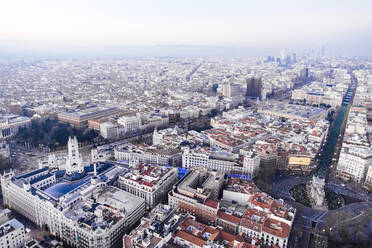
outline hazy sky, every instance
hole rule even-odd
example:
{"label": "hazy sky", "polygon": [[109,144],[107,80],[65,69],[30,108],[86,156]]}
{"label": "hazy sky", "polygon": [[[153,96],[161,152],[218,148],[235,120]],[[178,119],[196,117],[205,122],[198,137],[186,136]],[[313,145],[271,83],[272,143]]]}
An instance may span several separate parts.
{"label": "hazy sky", "polygon": [[339,52],[350,49],[361,55],[365,52],[372,56],[372,0],[309,0],[305,1],[295,0],[227,0],[223,1],[213,0],[100,0],[6,0],[1,2],[0,13],[0,46],[13,48],[19,46],[42,47],[46,45],[50,47],[64,47],[85,48],[89,47],[134,45],[138,46],[181,45],[233,46],[255,48],[292,48],[296,49],[314,47],[325,44],[327,49]]}

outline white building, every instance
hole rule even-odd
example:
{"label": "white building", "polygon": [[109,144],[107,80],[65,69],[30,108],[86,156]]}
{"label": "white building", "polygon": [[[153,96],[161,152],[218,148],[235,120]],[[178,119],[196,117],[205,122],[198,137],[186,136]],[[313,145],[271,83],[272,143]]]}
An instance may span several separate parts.
{"label": "white building", "polygon": [[178,172],[177,168],[161,167],[157,166],[157,167],[145,164],[141,164],[131,172],[124,175],[120,176],[117,182],[118,183],[118,187],[128,192],[141,198],[145,199],[146,206],[152,208],[156,206],[167,194],[176,182],[178,178]]}
{"label": "white building", "polygon": [[23,224],[14,218],[0,225],[0,247],[9,248],[17,248],[24,247],[25,241],[25,229]]}
{"label": "white building", "polygon": [[322,104],[329,105],[335,107],[339,106],[342,104],[343,96],[341,93],[337,92],[327,92],[327,91],[323,93],[305,91],[304,89],[297,89],[292,92],[291,100],[301,100],[305,99],[307,104],[317,104],[315,105]]}
{"label": "white building", "polygon": [[244,156],[243,165],[244,171],[249,174],[253,176],[257,175],[259,171],[260,161],[260,156],[255,153],[256,152],[250,151]]}
{"label": "white building", "polygon": [[163,139],[163,135],[160,132],[159,133],[155,127],[153,134],[153,143],[151,144],[155,145],[159,145],[162,141]]}
{"label": "white building", "polygon": [[370,190],[372,190],[372,166],[369,166],[366,177],[365,182],[365,187]]}
{"label": "white building", "polygon": [[166,137],[175,136],[177,136],[183,133],[183,130],[178,128],[176,125],[174,128],[170,128],[159,130],[158,131],[156,127],[154,130],[153,135],[153,143],[151,143],[155,146],[161,145],[164,140],[167,140]]}
{"label": "white building", "polygon": [[132,133],[140,130],[141,122],[141,120],[135,116],[123,116],[119,118],[118,123],[119,125],[123,126],[124,132],[127,133]]}
{"label": "white building", "polygon": [[351,146],[343,145],[340,155],[337,167],[337,171],[339,176],[347,180],[352,180],[359,183],[364,182],[366,178],[369,167],[372,166],[372,150],[370,147],[358,146]]}
{"label": "white building", "polygon": [[[228,173],[235,173],[248,174],[252,175],[257,173],[259,168],[260,161],[260,157],[253,152],[244,156],[247,158],[243,158],[237,154],[222,152],[210,152],[202,151],[202,149],[189,151],[191,150],[189,148],[185,148],[183,152],[182,159],[182,168],[205,168],[211,170],[215,170],[222,171]],[[240,160],[243,159],[243,161]]]}
{"label": "white building", "polygon": [[242,92],[240,84],[233,83],[229,83],[224,85],[223,86],[223,90],[222,92],[226,102],[227,102],[228,108],[232,108],[243,102],[244,98]]}
{"label": "white building", "polygon": [[105,122],[105,123],[100,124],[100,133],[103,138],[108,139],[114,139],[118,137],[118,129],[117,125],[114,124],[109,122]]}
{"label": "white building", "polygon": [[241,89],[239,84],[233,83],[229,83],[224,85],[223,86],[223,96],[231,98],[232,98],[243,95],[242,94]]}
{"label": "white building", "polygon": [[[101,174],[92,173],[78,180],[71,180],[69,175],[61,175],[64,171],[50,171],[47,167],[16,177],[13,172],[5,173],[1,178],[1,184],[4,204],[18,212],[41,228],[46,229],[51,233],[60,238],[68,245],[74,247],[88,247],[92,248],[111,247],[116,247],[122,238],[124,232],[130,229],[143,215],[145,211],[145,201],[120,189],[107,185],[122,170],[112,165],[102,164],[98,170]],[[56,178],[56,172],[60,175]]]}
{"label": "white building", "polygon": [[207,153],[191,151],[191,152],[187,149],[185,149],[183,153],[182,160],[182,167],[187,168],[206,168],[212,170],[216,170],[228,172],[232,171],[234,167],[235,163],[235,159],[214,159],[209,156],[211,155]]}
{"label": "white building", "polygon": [[16,135],[17,134],[20,127],[29,127],[31,123],[31,119],[27,117],[21,116],[11,115],[7,115],[5,116],[0,116],[0,140],[10,138]]}
{"label": "white building", "polygon": [[125,144],[114,149],[114,156],[116,160],[129,161],[135,160],[141,163],[145,163],[158,165],[163,166],[168,166],[179,165],[181,158],[181,151],[177,149],[167,149],[163,147],[144,146],[136,146],[129,144]]}

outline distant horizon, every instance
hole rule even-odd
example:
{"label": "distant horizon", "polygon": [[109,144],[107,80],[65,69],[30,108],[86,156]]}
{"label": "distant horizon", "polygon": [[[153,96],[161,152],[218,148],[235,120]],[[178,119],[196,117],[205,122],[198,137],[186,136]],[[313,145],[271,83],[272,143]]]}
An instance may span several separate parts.
{"label": "distant horizon", "polygon": [[[58,1],[37,0],[33,1],[15,0],[4,2],[0,10],[0,56],[61,56],[68,54],[79,56],[206,56],[254,56],[277,55],[282,50],[301,53],[325,45],[327,54],[350,56],[372,56],[372,17],[370,13],[372,2],[367,0],[352,1],[344,0],[315,0],[310,3],[292,0],[277,1],[273,0],[261,1],[251,1],[237,0],[232,3],[216,0],[197,1],[193,0],[160,0],[156,1],[144,0],[133,1],[117,0],[98,1],[100,0]],[[180,51],[175,51],[174,46],[185,48]]]}
{"label": "distant horizon", "polygon": [[[295,49],[275,48],[232,46],[187,45],[176,45],[133,45],[111,46],[82,47],[62,46],[33,47],[27,46],[0,46],[0,58],[17,59],[33,59],[48,58],[52,59],[85,58],[113,58],[117,59],[121,58],[166,57],[250,57],[256,57],[279,56],[282,50],[286,54],[291,55],[295,53],[299,56],[312,53],[317,53],[319,49],[320,45],[303,49],[299,48]],[[352,57],[371,58],[372,55],[361,54],[341,53],[337,53],[324,46],[326,56],[339,56]]]}

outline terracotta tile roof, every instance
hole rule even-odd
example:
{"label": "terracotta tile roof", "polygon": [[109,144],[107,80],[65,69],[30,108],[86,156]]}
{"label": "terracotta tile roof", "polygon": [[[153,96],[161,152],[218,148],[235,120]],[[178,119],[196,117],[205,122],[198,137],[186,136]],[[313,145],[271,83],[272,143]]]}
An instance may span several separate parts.
{"label": "terracotta tile roof", "polygon": [[284,238],[288,238],[290,234],[291,228],[289,225],[283,222],[270,218],[268,218],[265,222],[262,228],[262,231],[266,232],[279,237]]}
{"label": "terracotta tile roof", "polygon": [[222,211],[218,211],[218,217],[222,219],[230,222],[235,224],[239,224],[241,220],[241,218],[228,214]]}
{"label": "terracotta tile roof", "polygon": [[187,241],[199,247],[203,247],[206,242],[206,241],[191,234],[184,231],[180,230],[175,233],[175,237],[177,237],[182,238],[182,239]]}
{"label": "terracotta tile roof", "polygon": [[218,207],[218,202],[214,200],[208,199],[207,199],[204,204],[210,207],[217,209]]}

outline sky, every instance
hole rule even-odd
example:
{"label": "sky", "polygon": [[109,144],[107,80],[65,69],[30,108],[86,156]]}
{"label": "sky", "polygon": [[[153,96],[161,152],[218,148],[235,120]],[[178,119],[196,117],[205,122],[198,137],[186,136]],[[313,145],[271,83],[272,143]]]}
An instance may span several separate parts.
{"label": "sky", "polygon": [[318,48],[322,43],[330,53],[349,55],[361,55],[372,56],[372,0],[313,0],[309,1],[293,0],[160,0],[42,0],[5,0],[1,3],[0,14],[0,52],[17,53],[78,51],[89,53],[89,51],[114,53],[118,51],[124,53],[140,51],[146,53],[156,46],[160,54],[168,48],[179,51],[181,46],[185,52],[205,49],[211,53],[225,49],[228,53],[250,52],[263,53],[279,53],[282,49],[297,51]]}

